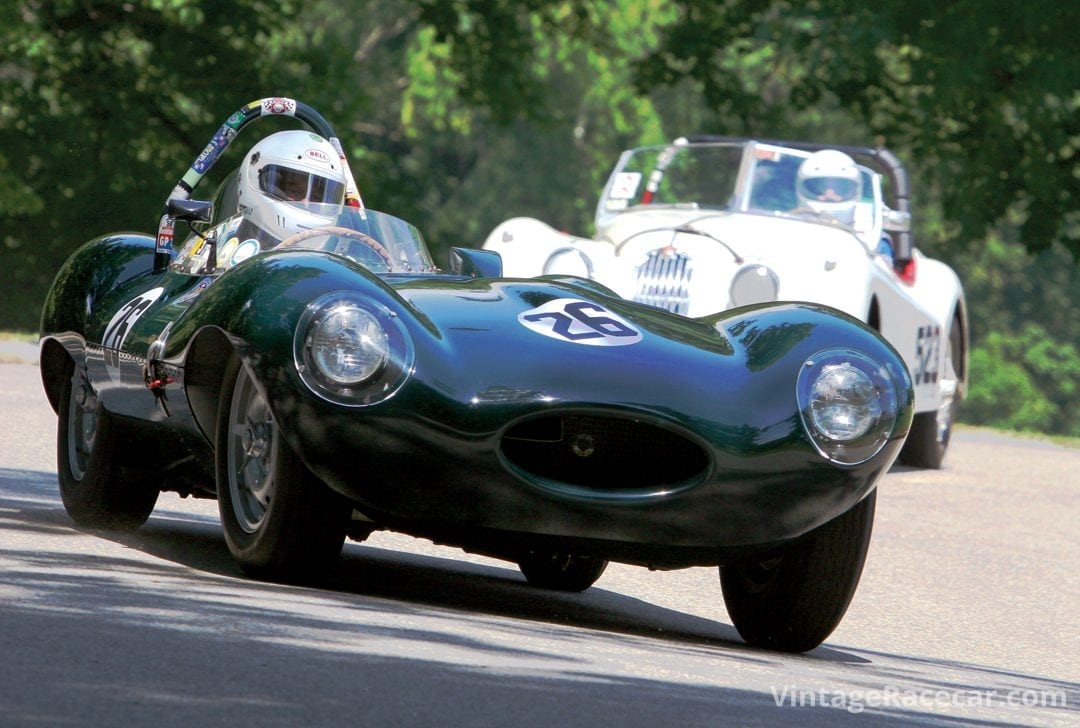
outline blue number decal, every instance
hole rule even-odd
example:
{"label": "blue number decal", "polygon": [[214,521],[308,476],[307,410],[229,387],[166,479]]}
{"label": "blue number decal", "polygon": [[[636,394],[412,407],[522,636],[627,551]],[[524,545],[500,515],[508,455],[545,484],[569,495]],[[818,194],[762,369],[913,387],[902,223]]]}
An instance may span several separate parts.
{"label": "blue number decal", "polygon": [[555,299],[521,314],[517,318],[526,328],[549,337],[582,344],[597,346],[618,346],[636,343],[642,339],[642,333],[624,319],[598,304],[578,299]]}

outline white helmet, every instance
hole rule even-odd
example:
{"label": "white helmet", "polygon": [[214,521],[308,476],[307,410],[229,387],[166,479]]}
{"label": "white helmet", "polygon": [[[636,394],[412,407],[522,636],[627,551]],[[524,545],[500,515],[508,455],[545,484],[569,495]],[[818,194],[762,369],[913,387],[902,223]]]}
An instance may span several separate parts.
{"label": "white helmet", "polygon": [[831,217],[844,224],[853,225],[855,205],[861,196],[861,174],[853,159],[846,154],[837,150],[821,150],[808,157],[800,166],[797,174],[796,185],[800,206]]}
{"label": "white helmet", "polygon": [[275,133],[258,142],[247,154],[239,170],[238,205],[245,217],[278,242],[303,230],[331,225],[335,219],[327,205],[340,205],[344,199],[346,180],[343,163],[334,147],[325,138],[307,131],[294,130]]}

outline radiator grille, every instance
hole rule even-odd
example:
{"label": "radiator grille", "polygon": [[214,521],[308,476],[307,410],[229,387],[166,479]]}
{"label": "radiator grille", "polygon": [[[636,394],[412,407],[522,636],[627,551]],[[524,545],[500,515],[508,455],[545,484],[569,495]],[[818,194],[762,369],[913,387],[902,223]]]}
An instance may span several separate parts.
{"label": "radiator grille", "polygon": [[541,478],[573,486],[607,492],[624,491],[661,490],[686,483],[701,475],[707,467],[708,459],[702,448],[689,439],[670,430],[627,417],[582,415],[549,416],[527,420],[512,427],[505,433],[501,445],[504,456],[522,471]]}
{"label": "radiator grille", "polygon": [[645,262],[636,269],[637,291],[632,300],[679,314],[687,314],[689,299],[689,285],[693,270],[688,255],[667,248],[650,251]]}

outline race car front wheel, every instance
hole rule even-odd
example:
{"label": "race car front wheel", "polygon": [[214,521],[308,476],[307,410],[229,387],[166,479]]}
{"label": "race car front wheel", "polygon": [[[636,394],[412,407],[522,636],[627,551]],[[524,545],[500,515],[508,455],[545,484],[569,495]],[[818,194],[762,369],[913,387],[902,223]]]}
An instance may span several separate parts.
{"label": "race car front wheel", "polygon": [[57,447],[59,488],[65,510],[79,527],[133,532],[147,520],[155,505],[160,491],[160,479],[145,471],[131,467],[123,461],[122,452],[115,433],[115,422],[101,406],[97,393],[83,365],[69,360],[66,365],[59,405]]}
{"label": "race car front wheel", "polygon": [[876,489],[848,511],[775,552],[720,567],[720,578],[725,605],[732,622],[743,639],[752,646],[788,652],[803,652],[815,648],[824,641],[840,622],[854,594],[862,572],[871,536],[876,497]]}
{"label": "race car front wheel", "polygon": [[258,578],[293,583],[310,583],[318,581],[338,558],[343,545],[352,509],[346,500],[331,490],[307,469],[287,443],[275,421],[267,401],[246,369],[234,359],[226,372],[225,386],[219,408],[216,442],[216,480],[220,515],[227,544],[233,557],[246,572]]}

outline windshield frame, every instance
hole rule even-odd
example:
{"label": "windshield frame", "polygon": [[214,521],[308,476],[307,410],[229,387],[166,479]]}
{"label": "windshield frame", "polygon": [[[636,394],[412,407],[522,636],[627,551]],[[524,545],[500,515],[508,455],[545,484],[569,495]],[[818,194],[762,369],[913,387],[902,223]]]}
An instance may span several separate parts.
{"label": "windshield frame", "polygon": [[[608,227],[623,214],[657,210],[719,211],[801,218],[808,221],[824,222],[816,213],[798,207],[795,184],[798,165],[815,151],[778,142],[761,142],[750,139],[721,138],[705,141],[680,138],[669,144],[640,147],[623,151],[611,173],[597,204],[594,223],[598,232]],[[855,228],[860,237],[868,239],[880,234],[884,206],[881,175],[872,168],[858,164],[863,184],[858,206],[860,216]],[[677,180],[680,162],[686,167],[698,166],[702,159],[712,163],[716,181],[699,200],[693,195],[664,195],[665,185]],[[775,177],[762,174],[767,164],[783,166],[783,174]],[[715,162],[727,155],[727,169],[715,170]],[[778,191],[766,191],[763,186],[769,182],[778,183]],[[717,200],[726,197],[726,204],[717,204]],[[762,202],[773,199],[773,205]]]}
{"label": "windshield frame", "polygon": [[[218,275],[250,258],[271,250],[321,251],[341,256],[378,274],[399,273],[429,273],[437,271],[421,233],[414,225],[387,213],[344,204],[303,202],[295,205],[309,215],[313,213],[326,224],[313,225],[284,240],[276,240],[255,227],[246,218],[242,209],[226,216],[221,210],[215,210],[212,223],[203,231],[194,228],[170,263],[170,270],[190,275]],[[229,199],[228,190],[220,191],[215,200]],[[368,236],[374,245],[363,242]],[[346,239],[356,244],[343,244]],[[345,231],[352,231],[357,235],[348,235]]]}

